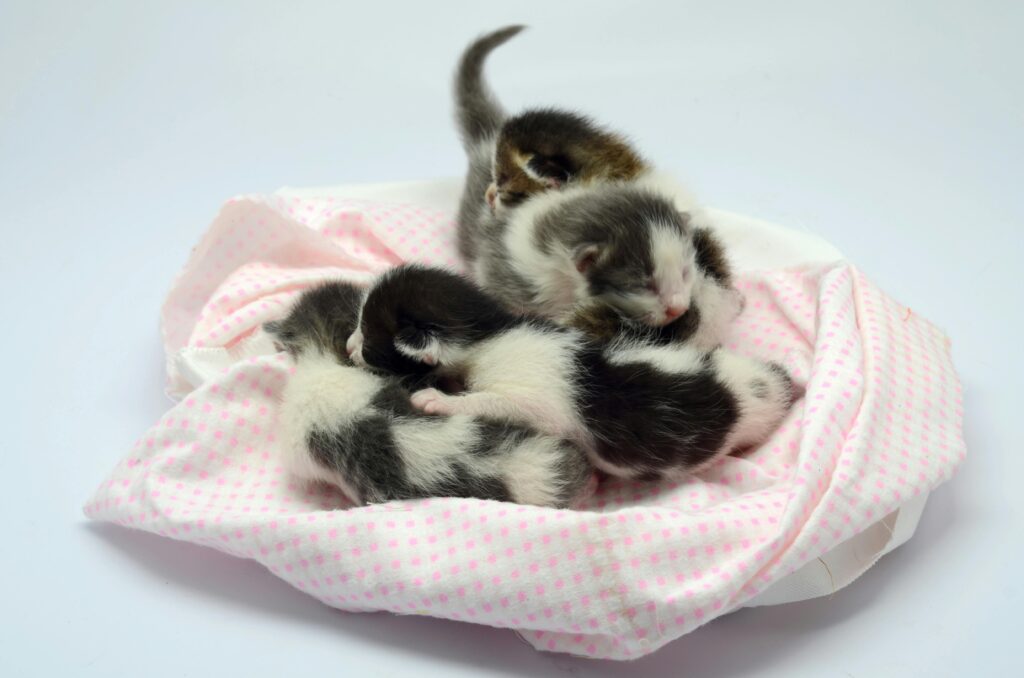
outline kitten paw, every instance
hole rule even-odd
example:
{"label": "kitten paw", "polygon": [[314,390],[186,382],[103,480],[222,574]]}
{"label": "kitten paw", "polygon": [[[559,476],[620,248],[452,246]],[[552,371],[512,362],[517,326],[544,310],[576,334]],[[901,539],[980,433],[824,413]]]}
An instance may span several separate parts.
{"label": "kitten paw", "polygon": [[411,401],[412,405],[426,414],[447,415],[453,414],[455,409],[451,402],[452,398],[446,394],[434,388],[429,388],[414,392],[411,396]]}

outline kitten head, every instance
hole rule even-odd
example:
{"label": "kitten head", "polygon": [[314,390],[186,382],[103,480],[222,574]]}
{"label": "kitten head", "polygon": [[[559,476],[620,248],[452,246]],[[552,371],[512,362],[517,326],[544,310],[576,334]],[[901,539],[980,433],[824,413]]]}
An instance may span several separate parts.
{"label": "kitten head", "polygon": [[497,302],[465,278],[449,271],[415,265],[403,265],[386,272],[368,291],[360,313],[359,324],[347,341],[347,352],[355,363],[390,373],[405,375],[420,375],[453,362],[468,345],[492,335],[508,325],[513,319]]}
{"label": "kitten head", "polygon": [[579,287],[586,297],[578,300],[583,305],[603,305],[613,309],[628,321],[651,326],[662,326],[676,319],[689,309],[697,272],[696,257],[688,215],[679,212],[669,199],[629,185],[595,185],[576,193],[539,217],[536,231],[540,246],[551,252],[558,247],[564,248],[584,284]]}
{"label": "kitten head", "polygon": [[303,292],[289,314],[282,320],[264,323],[264,330],[271,335],[278,350],[286,350],[297,360],[309,350],[334,357],[344,364],[350,363],[345,347],[348,338],[357,326],[359,308],[363,294],[362,290],[348,283],[337,281],[326,283]]}
{"label": "kitten head", "polygon": [[565,186],[579,171],[579,162],[571,156],[571,148],[595,139],[601,132],[592,121],[575,113],[553,109],[539,109],[524,112],[505,120],[496,141],[492,172],[493,181],[486,194],[487,200],[496,213],[518,205],[534,194]]}
{"label": "kitten head", "polygon": [[492,170],[493,181],[486,194],[488,204],[499,215],[505,209],[517,206],[534,194],[596,179],[616,180],[633,178],[645,168],[646,164],[625,138],[602,127],[589,118],[574,112],[550,108],[527,110],[508,119],[503,124],[496,141]]}

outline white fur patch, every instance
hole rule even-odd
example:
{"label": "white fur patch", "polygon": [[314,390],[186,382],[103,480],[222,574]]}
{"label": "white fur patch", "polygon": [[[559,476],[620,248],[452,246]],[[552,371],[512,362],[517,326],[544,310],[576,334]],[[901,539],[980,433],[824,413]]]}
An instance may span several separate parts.
{"label": "white fur patch", "polygon": [[[661,306],[658,310],[663,322],[670,320],[686,311],[690,305],[696,266],[695,253],[691,240],[681,234],[675,227],[656,225],[651,230],[651,255],[654,267],[653,275],[658,293],[658,300]],[[666,315],[667,309],[675,309],[674,315]]]}
{"label": "white fur patch", "polygon": [[280,417],[280,452],[282,464],[294,475],[303,479],[328,481],[337,485],[354,501],[360,501],[358,495],[337,472],[323,467],[313,460],[308,449],[307,439],[309,432],[315,429],[328,431],[336,430],[345,425],[366,408],[380,386],[380,378],[356,368],[340,365],[333,358],[314,351],[306,351],[298,361],[294,372],[283,390]]}
{"label": "white fur patch", "polygon": [[414,393],[414,403],[429,404],[436,413],[465,414],[517,422],[553,436],[585,442],[589,441],[589,436],[576,409],[574,357],[581,340],[579,333],[554,331],[526,325],[512,329],[495,337],[466,348],[450,366],[465,373],[467,393],[455,395],[438,394],[430,390]]}
{"label": "white fur patch", "polygon": [[734,321],[742,311],[743,303],[742,293],[735,289],[723,287],[713,280],[701,274],[694,288],[694,303],[700,314],[700,321],[696,331],[686,340],[688,345],[704,350],[711,350],[723,344]]}
{"label": "white fur patch", "polygon": [[557,439],[545,436],[532,436],[522,441],[505,454],[502,475],[511,495],[516,502],[537,505],[551,505],[555,503],[562,488],[555,480],[558,467],[566,453],[572,453]]}
{"label": "white fur patch", "polygon": [[689,346],[683,345],[653,346],[640,342],[633,344],[627,344],[610,347],[605,353],[607,359],[611,364],[620,365],[632,363],[643,363],[651,366],[662,372],[670,374],[691,374],[698,373],[704,369],[703,360],[703,352]]}
{"label": "white fur patch", "polygon": [[562,332],[526,326],[513,329],[478,345],[467,357],[467,387],[470,391],[485,392],[503,397],[512,405],[508,414],[515,413],[516,419],[551,435],[579,438],[582,428],[575,402],[575,355],[581,338],[574,332]]}
{"label": "white fur patch", "polygon": [[417,348],[409,346],[396,339],[394,343],[396,350],[407,357],[431,366],[439,364],[441,352],[441,344],[436,337],[431,337],[424,347]]}
{"label": "white fur patch", "polygon": [[477,425],[471,418],[466,416],[455,416],[448,418],[399,418],[391,430],[405,465],[405,471],[411,483],[424,487],[433,486],[452,476],[452,460],[464,449],[475,441]]}
{"label": "white fur patch", "polygon": [[[778,426],[789,410],[789,387],[784,377],[769,367],[766,363],[723,350],[718,350],[713,355],[716,377],[729,388],[739,405],[740,417],[727,439],[722,451],[729,452],[739,447],[762,443]],[[761,398],[757,396],[754,382],[763,383],[768,392],[767,397]]]}

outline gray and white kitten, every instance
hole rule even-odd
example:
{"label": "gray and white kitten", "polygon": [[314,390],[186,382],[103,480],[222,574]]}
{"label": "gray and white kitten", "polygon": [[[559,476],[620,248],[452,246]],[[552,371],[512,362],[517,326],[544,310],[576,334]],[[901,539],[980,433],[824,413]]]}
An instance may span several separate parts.
{"label": "gray and white kitten", "polygon": [[363,293],[351,285],[334,281],[304,293],[286,319],[265,325],[279,347],[291,353],[296,367],[283,392],[280,418],[282,459],[289,471],[302,479],[332,482],[357,504],[429,497],[470,497],[555,507],[567,507],[581,495],[593,473],[581,450],[572,443],[502,419],[468,415],[444,417],[423,413],[412,405],[409,389],[396,377],[370,373],[351,364],[344,347],[355,326]]}
{"label": "gray and white kitten", "polygon": [[[727,327],[742,309],[742,296],[733,288],[728,263],[716,238],[702,223],[702,212],[645,165],[620,138],[595,127],[586,118],[548,108],[508,118],[482,78],[487,54],[522,30],[516,25],[481,37],[465,50],[456,73],[455,92],[458,127],[470,162],[458,217],[458,246],[476,281],[510,309],[537,314],[605,339],[618,333],[643,334],[657,343],[686,342],[705,349],[720,345]],[[561,148],[550,139],[566,139]],[[677,200],[682,200],[685,211],[678,210]]]}
{"label": "gray and white kitten", "polygon": [[602,344],[589,340],[579,331],[538,318],[509,313],[469,280],[448,271],[406,265],[384,274],[368,291],[360,316],[359,327],[346,344],[353,361],[387,373],[419,377],[430,374],[452,376],[465,384],[465,392],[451,394],[429,387],[411,395],[412,405],[432,414],[479,416],[517,422],[557,437],[573,440],[583,447],[596,467],[616,476],[645,479],[672,478],[695,472],[734,450],[763,442],[784,418],[796,396],[794,385],[782,367],[718,349],[707,352],[677,344],[660,346],[625,340]]}

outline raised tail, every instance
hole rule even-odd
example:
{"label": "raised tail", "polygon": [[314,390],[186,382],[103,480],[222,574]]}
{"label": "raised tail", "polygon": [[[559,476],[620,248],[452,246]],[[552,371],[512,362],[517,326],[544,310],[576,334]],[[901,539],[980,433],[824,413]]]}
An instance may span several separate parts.
{"label": "raised tail", "polygon": [[495,49],[522,31],[526,27],[521,25],[512,25],[481,36],[466,48],[461,57],[457,68],[454,85],[457,124],[464,148],[468,151],[479,141],[495,134],[500,127],[505,117],[504,110],[484,81],[483,69],[487,56]]}

